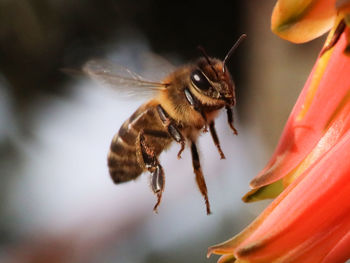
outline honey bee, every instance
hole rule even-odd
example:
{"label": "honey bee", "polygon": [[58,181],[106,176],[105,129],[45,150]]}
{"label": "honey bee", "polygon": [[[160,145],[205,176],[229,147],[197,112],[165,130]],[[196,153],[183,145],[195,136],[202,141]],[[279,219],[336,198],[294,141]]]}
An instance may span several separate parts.
{"label": "honey bee", "polygon": [[153,209],[156,213],[161,200],[165,184],[164,171],[158,159],[159,155],[170,146],[173,141],[177,142],[181,147],[176,157],[180,158],[186,144],[189,144],[191,150],[193,167],[197,184],[205,201],[207,215],[211,212],[206,183],[201,168],[196,142],[199,135],[202,131],[207,131],[208,127],[215,145],[220,155],[221,159],[225,159],[215,128],[215,119],[220,109],[226,108],[228,123],[233,133],[238,135],[233,123],[232,108],[235,104],[235,86],[231,76],[226,66],[227,60],[245,37],[243,33],[232,47],[223,60],[210,57],[202,49],[203,55],[195,62],[177,68],[160,82],[148,81],[130,70],[99,60],[87,61],[82,70],[94,79],[116,87],[120,90],[139,92],[150,91],[154,93],[154,97],[139,107],[123,124],[117,134],[113,137],[108,155],[108,165],[110,175],[116,185],[125,182],[135,179],[145,171],[149,171],[151,189],[157,197],[157,201]]}

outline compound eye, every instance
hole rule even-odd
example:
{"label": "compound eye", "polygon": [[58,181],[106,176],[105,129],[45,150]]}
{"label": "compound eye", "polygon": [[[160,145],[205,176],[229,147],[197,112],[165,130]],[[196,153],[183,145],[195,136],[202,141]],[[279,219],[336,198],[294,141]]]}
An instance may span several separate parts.
{"label": "compound eye", "polygon": [[211,87],[210,83],[201,71],[197,69],[198,70],[194,70],[191,74],[191,80],[194,85],[201,90],[206,91]]}

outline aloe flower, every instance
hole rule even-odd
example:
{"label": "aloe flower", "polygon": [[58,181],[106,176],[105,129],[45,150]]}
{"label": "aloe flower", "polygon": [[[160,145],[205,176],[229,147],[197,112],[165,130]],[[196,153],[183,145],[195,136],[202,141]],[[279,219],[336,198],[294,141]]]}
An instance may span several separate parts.
{"label": "aloe flower", "polygon": [[344,262],[350,258],[350,60],[349,54],[350,30],[350,1],[312,0],[307,1],[279,0],[275,6],[272,17],[272,31],[285,39],[298,43],[308,41],[331,29],[325,44],[303,89],[291,113],[274,154],[266,166],[251,183],[252,190],[244,196],[243,200],[247,202],[277,197],[250,226],[231,239],[223,243],[209,248],[208,255],[213,253],[223,255],[218,262],[327,262],[331,263]]}

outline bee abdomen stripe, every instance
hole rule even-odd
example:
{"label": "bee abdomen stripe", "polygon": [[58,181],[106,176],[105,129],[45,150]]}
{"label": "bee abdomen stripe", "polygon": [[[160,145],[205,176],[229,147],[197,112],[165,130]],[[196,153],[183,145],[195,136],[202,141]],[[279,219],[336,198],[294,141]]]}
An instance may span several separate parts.
{"label": "bee abdomen stripe", "polygon": [[[119,183],[128,181],[134,179],[139,176],[142,172],[142,170],[138,169],[134,169],[138,167],[130,166],[132,167],[125,168],[127,167],[123,167],[123,169],[118,168],[120,167],[113,169],[115,168],[110,168],[109,171],[112,178],[115,183]],[[130,168],[132,169],[129,169]]]}
{"label": "bee abdomen stripe", "polygon": [[110,174],[111,173],[116,173],[121,175],[126,174],[137,174],[142,172],[142,170],[139,166],[133,165],[129,166],[125,166],[119,165],[121,166],[113,167],[109,167]]}
{"label": "bee abdomen stripe", "polygon": [[130,158],[124,159],[126,158],[120,158],[120,156],[118,155],[111,155],[111,153],[108,157],[108,165],[111,169],[112,168],[120,166],[129,166],[138,165],[138,163],[136,157],[134,158]]}
{"label": "bee abdomen stripe", "polygon": [[158,130],[154,130],[144,129],[144,133],[147,135],[159,138],[161,139],[166,138],[170,138],[168,133],[164,131]]}
{"label": "bee abdomen stripe", "polygon": [[121,141],[123,139],[117,139],[117,141],[115,142],[113,141],[110,146],[110,151],[117,154],[123,153],[124,154],[133,154],[135,151],[135,145],[128,145],[124,140],[122,144]]}
{"label": "bee abdomen stripe", "polygon": [[135,144],[133,143],[134,144],[130,144],[128,141],[124,140],[121,136],[118,136],[117,140],[117,144],[119,144],[129,149],[135,149]]}

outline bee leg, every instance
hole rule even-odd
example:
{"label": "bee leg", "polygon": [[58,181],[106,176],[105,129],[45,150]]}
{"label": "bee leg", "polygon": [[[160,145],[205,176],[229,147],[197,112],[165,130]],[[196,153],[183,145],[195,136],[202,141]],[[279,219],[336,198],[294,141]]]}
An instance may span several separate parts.
{"label": "bee leg", "polygon": [[194,142],[191,142],[192,164],[193,163],[194,172],[196,176],[196,181],[200,191],[203,196],[205,200],[206,208],[208,216],[210,213],[211,215],[210,205],[207,193],[207,189],[205,181],[201,168],[197,148]]}
{"label": "bee leg", "polygon": [[158,207],[161,201],[163,190],[164,192],[164,180],[165,182],[164,172],[162,166],[158,163],[154,170],[151,174],[151,184],[152,190],[157,196],[157,201],[153,209],[157,214],[158,212]]}
{"label": "bee leg", "polygon": [[225,156],[221,148],[220,144],[215,128],[215,123],[213,120],[209,125],[210,132],[215,145],[216,146],[221,158],[221,159],[225,159]]}
{"label": "bee leg", "polygon": [[207,121],[207,119],[203,111],[202,110],[201,105],[198,101],[192,94],[187,87],[184,91],[185,95],[185,96],[190,105],[198,112],[200,113],[202,117],[205,122],[204,129],[203,131],[206,132],[208,132]]}
{"label": "bee leg", "polygon": [[167,128],[168,132],[170,135],[176,142],[181,144],[181,147],[177,155],[178,159],[182,158],[181,157],[181,154],[183,151],[185,147],[185,140],[179,129],[174,121],[174,120],[171,119],[168,114],[163,108],[161,105],[158,105],[157,107],[157,111],[162,122]]}
{"label": "bee leg", "polygon": [[233,131],[234,134],[237,135],[238,135],[238,133],[236,129],[233,124],[234,121],[233,116],[233,115],[231,107],[227,106],[226,107],[228,122],[228,123],[230,127]]}
{"label": "bee leg", "polygon": [[146,168],[151,174],[151,186],[152,190],[157,196],[157,201],[153,209],[156,213],[159,205],[161,201],[163,191],[164,191],[165,180],[164,173],[163,169],[158,160],[153,150],[149,147],[147,145],[145,142],[145,134],[143,130],[140,133],[139,137],[140,147],[142,158]]}

